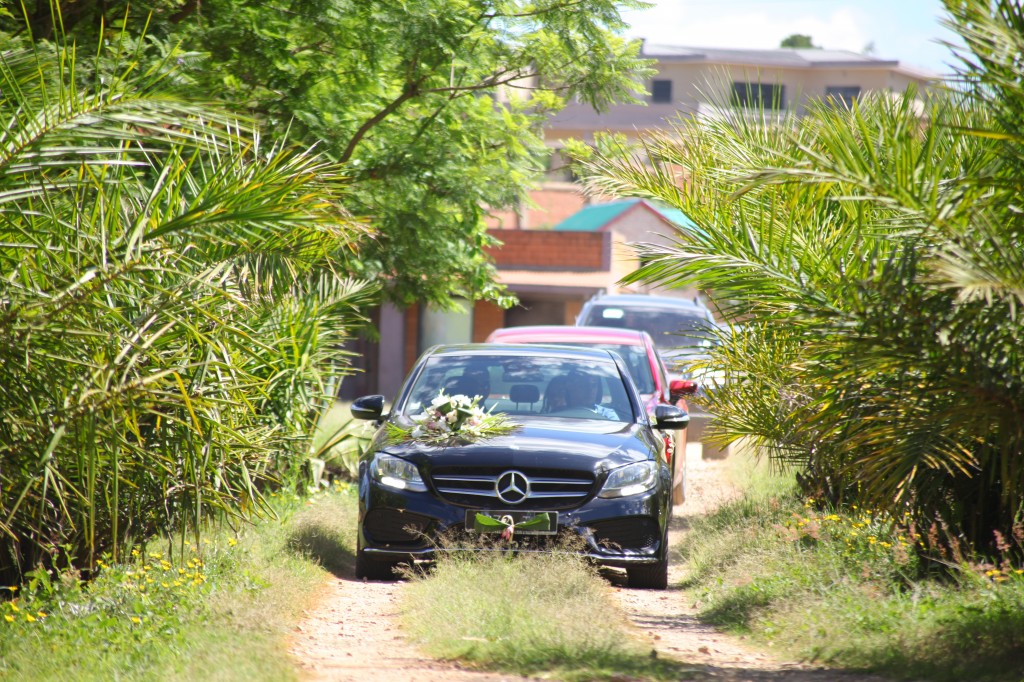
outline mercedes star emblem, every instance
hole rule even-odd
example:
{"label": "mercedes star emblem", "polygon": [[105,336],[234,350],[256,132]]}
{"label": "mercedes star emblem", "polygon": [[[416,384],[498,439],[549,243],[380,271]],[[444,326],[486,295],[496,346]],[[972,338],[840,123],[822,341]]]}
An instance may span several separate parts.
{"label": "mercedes star emblem", "polygon": [[516,471],[507,471],[498,478],[495,488],[497,496],[504,503],[514,505],[522,502],[530,495],[530,484],[529,480],[523,473]]}

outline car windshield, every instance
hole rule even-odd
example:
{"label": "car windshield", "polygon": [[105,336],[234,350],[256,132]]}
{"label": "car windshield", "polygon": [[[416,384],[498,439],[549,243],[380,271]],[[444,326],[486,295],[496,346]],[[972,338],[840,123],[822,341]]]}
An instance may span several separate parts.
{"label": "car windshield", "polygon": [[481,406],[486,410],[514,415],[544,415],[580,419],[597,419],[613,421],[633,420],[633,411],[624,382],[613,360],[578,359],[550,356],[454,354],[430,357],[407,394],[401,413],[407,416],[419,415],[443,390],[445,395],[479,396]]}
{"label": "car windshield", "polygon": [[555,340],[542,342],[545,343],[555,343],[559,345],[567,345],[601,349],[616,352],[622,357],[626,364],[632,379],[641,394],[653,394],[655,390],[655,382],[650,362],[645,347],[638,345],[582,342]]}
{"label": "car windshield", "polygon": [[588,321],[591,325],[612,326],[649,332],[658,350],[680,349],[695,352],[704,352],[715,344],[715,337],[712,331],[714,324],[706,319],[663,308],[649,308],[606,306],[596,306]]}

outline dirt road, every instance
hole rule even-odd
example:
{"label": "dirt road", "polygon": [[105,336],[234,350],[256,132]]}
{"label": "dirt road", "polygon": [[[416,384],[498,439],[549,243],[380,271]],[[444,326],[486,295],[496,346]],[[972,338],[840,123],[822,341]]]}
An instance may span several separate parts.
{"label": "dirt road", "polygon": [[[459,682],[491,682],[525,679],[518,676],[479,672],[422,657],[413,646],[405,641],[397,625],[397,603],[404,583],[358,582],[352,576],[331,577],[315,610],[309,612],[292,636],[291,651],[306,679],[325,682],[421,682],[440,680]],[[764,652],[749,648],[740,639],[715,632],[695,619],[696,610],[677,587],[662,591],[630,590],[610,578],[609,584],[639,634],[662,656],[690,663],[691,679],[764,682],[886,682],[880,677],[839,673],[796,662],[781,661]],[[735,495],[722,474],[723,460],[700,460],[699,449],[688,457],[689,478],[687,502],[676,508],[670,532],[670,542],[676,544],[689,527],[689,518],[703,513]],[[677,565],[670,567],[670,584],[678,584],[683,578],[683,568]]]}

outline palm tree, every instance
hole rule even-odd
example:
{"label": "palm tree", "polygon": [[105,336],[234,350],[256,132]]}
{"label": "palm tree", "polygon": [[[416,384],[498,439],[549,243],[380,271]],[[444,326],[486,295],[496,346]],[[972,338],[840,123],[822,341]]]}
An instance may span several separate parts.
{"label": "palm tree", "polygon": [[59,562],[89,570],[104,552],[118,559],[127,545],[159,532],[195,530],[212,515],[243,519],[266,508],[261,492],[267,484],[296,481],[310,455],[312,423],[331,400],[348,363],[337,349],[361,319],[371,289],[345,276],[355,237],[366,230],[341,208],[346,184],[335,166],[313,153],[262,146],[256,133],[238,118],[174,91],[165,63],[141,73],[131,52],[104,56],[104,64],[120,63],[119,71],[78,67],[73,45],[10,45],[0,58],[0,360],[5,375],[0,390],[0,578],[17,579],[31,567]]}
{"label": "palm tree", "polygon": [[723,438],[752,437],[776,459],[797,464],[807,493],[835,502],[857,502],[911,516],[918,524],[946,526],[951,545],[962,538],[985,550],[1021,528],[1024,487],[1024,380],[1019,309],[1024,297],[1019,201],[1024,160],[1024,88],[1015,60],[1024,48],[1022,9],[1014,3],[973,1],[954,4],[953,19],[972,52],[965,54],[964,87],[919,98],[915,92],[862,98],[851,110],[822,101],[803,118],[737,114],[712,120],[680,119],[669,132],[644,136],[637,147],[605,138],[593,150],[577,145],[575,153],[594,193],[651,197],[682,209],[697,227],[679,231],[672,245],[640,245],[644,265],[629,280],[709,289],[726,320],[742,329],[724,334],[722,346],[706,364],[728,378],[708,400]]}

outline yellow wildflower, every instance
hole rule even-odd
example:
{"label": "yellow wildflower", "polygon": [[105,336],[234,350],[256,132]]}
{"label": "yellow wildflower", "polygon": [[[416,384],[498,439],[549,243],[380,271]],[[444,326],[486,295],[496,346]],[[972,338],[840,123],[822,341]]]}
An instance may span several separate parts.
{"label": "yellow wildflower", "polygon": [[25,620],[28,622],[35,622],[36,618],[30,614],[26,613],[25,616]]}
{"label": "yellow wildflower", "polygon": [[15,621],[14,616],[7,614],[6,613],[4,617],[7,622],[11,622]]}
{"label": "yellow wildflower", "polygon": [[136,617],[137,616],[132,616],[131,618],[131,622],[135,624],[140,624],[141,622],[140,618]]}
{"label": "yellow wildflower", "polygon": [[228,541],[229,546],[233,546],[237,545],[237,540],[233,538],[229,538]]}

